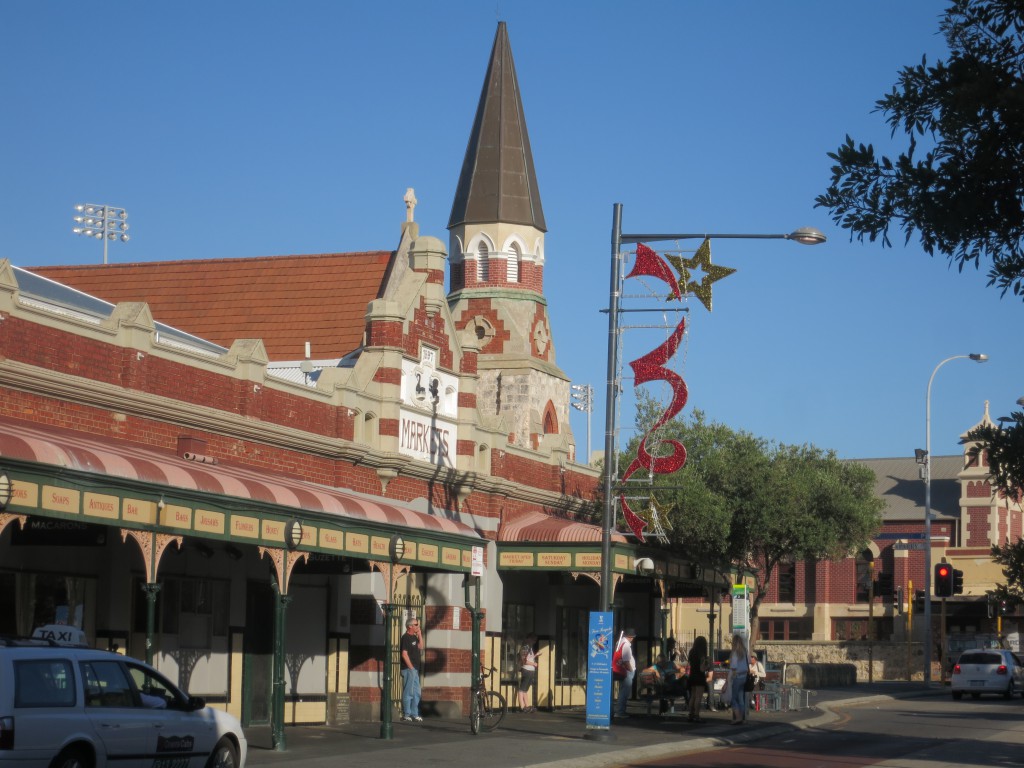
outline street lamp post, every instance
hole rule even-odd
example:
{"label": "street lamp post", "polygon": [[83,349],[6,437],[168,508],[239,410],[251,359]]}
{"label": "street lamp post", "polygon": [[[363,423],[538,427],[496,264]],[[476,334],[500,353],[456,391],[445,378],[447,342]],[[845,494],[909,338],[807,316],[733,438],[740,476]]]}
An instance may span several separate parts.
{"label": "street lamp post", "polygon": [[586,459],[588,466],[590,462],[591,442],[591,415],[593,411],[594,401],[594,389],[592,385],[588,384],[571,384],[571,403],[572,407],[586,414],[587,418],[587,442]]}
{"label": "street lamp post", "polygon": [[604,501],[604,514],[602,534],[602,549],[600,611],[612,610],[611,558],[611,535],[615,522],[615,505],[613,493],[613,474],[617,427],[616,420],[619,385],[617,381],[620,289],[622,277],[622,262],[621,245],[628,243],[640,243],[697,239],[783,239],[809,245],[824,243],[827,237],[814,228],[802,228],[788,234],[626,234],[622,232],[622,203],[614,203],[611,239],[611,266],[608,315],[609,319],[607,365]]}
{"label": "street lamp post", "polygon": [[127,213],[124,209],[106,205],[88,204],[79,204],[74,207],[78,214],[72,218],[77,225],[71,230],[75,234],[103,240],[103,263],[108,264],[107,246],[109,241],[116,240],[126,243],[130,239],[128,233]]}
{"label": "street lamp post", "polygon": [[941,361],[934,369],[929,379],[926,394],[926,439],[924,453],[925,509],[924,530],[924,591],[925,595],[923,617],[925,626],[924,665],[923,675],[925,684],[929,684],[931,680],[932,649],[933,639],[931,600],[932,596],[931,531],[931,465],[930,436],[931,390],[934,379],[939,369],[948,362],[957,359],[968,359],[978,362],[988,361],[988,355],[981,353],[971,353],[966,355],[955,355]]}

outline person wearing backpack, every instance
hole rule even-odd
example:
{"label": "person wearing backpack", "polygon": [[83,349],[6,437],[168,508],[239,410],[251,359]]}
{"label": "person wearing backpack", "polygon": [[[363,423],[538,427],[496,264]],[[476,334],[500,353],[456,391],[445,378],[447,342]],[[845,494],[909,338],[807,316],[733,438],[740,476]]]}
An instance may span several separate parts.
{"label": "person wearing backpack", "polygon": [[518,662],[520,680],[517,697],[519,707],[521,712],[530,712],[536,710],[531,701],[531,690],[536,683],[537,671],[537,654],[535,648],[537,640],[537,635],[532,633],[526,636],[524,643],[519,649]]}
{"label": "person wearing backpack", "polygon": [[628,717],[626,710],[627,702],[631,692],[633,680],[636,672],[636,662],[632,652],[632,643],[636,636],[635,629],[627,628],[620,635],[613,657],[612,668],[613,676],[620,684],[614,715],[620,718]]}

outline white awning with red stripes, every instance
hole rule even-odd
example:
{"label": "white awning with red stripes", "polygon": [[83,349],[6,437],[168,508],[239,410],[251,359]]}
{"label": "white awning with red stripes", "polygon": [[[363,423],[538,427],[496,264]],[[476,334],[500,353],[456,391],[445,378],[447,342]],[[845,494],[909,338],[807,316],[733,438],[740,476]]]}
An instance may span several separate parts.
{"label": "white awning with red stripes", "polygon": [[268,473],[220,464],[197,463],[177,456],[113,439],[101,440],[68,430],[37,427],[19,422],[0,420],[0,459],[9,458],[107,476],[145,482],[171,489],[183,489],[262,502],[359,521],[405,527],[422,531],[459,535],[479,539],[477,532],[469,526],[444,516],[417,511],[391,500],[366,496]]}
{"label": "white awning with red stripes", "polygon": [[[561,543],[600,543],[602,539],[602,529],[598,526],[551,516],[536,509],[522,514],[510,521],[503,522],[498,532],[497,542],[504,543],[554,542]],[[626,539],[620,534],[613,532],[611,538],[613,542],[625,543]]]}

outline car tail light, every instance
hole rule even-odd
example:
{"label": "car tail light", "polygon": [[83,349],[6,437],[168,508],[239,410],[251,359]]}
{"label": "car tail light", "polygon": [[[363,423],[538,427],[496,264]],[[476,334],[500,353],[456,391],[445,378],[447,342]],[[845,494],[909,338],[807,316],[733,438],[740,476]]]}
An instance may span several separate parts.
{"label": "car tail light", "polygon": [[961,672],[961,668],[959,664],[955,664],[953,668],[953,674],[960,674]]}
{"label": "car tail light", "polygon": [[14,747],[14,717],[2,717],[0,720],[0,750],[12,750]]}
{"label": "car tail light", "polygon": [[1006,665],[1000,665],[996,671],[998,675],[1006,675],[1008,672]]}

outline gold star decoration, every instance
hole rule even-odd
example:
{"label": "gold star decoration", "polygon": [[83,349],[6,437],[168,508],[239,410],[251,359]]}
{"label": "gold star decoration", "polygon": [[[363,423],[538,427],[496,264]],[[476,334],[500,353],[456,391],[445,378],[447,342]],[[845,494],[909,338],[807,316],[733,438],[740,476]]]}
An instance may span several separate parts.
{"label": "gold star decoration", "polygon": [[649,528],[653,531],[666,530],[672,530],[672,526],[663,510],[662,506],[658,503],[653,494],[649,496],[649,504],[647,508],[641,512],[639,516],[647,523]]}
{"label": "gold star decoration", "polygon": [[[678,255],[666,254],[666,258],[675,266],[680,275],[679,282],[680,289],[683,294],[693,293],[710,312],[712,308],[712,284],[717,281],[734,273],[737,269],[711,264],[711,256],[710,239],[705,239],[692,259],[685,259]],[[700,281],[691,279],[691,271],[698,268],[704,273]]]}

